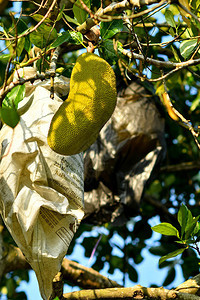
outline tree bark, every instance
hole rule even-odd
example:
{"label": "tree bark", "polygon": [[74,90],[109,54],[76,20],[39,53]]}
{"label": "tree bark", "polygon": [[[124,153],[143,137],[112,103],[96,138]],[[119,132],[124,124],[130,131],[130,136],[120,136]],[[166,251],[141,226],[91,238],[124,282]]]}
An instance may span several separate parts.
{"label": "tree bark", "polygon": [[[61,272],[64,280],[68,281],[72,284],[86,289],[80,291],[69,293],[59,297],[61,300],[70,299],[88,300],[99,299],[105,300],[114,299],[147,299],[151,300],[155,299],[164,300],[169,300],[173,299],[182,300],[199,300],[200,292],[200,274],[186,281],[173,290],[164,289],[163,287],[155,288],[148,288],[137,285],[133,287],[125,288],[121,287],[118,283],[107,278],[91,268],[85,267],[78,263],[71,261],[64,257]],[[14,270],[25,269],[31,269],[30,265],[27,262],[20,249],[10,245],[2,244],[0,250],[4,248],[4,254],[1,253],[0,262],[3,267],[1,270],[2,275]],[[53,285],[58,285],[58,280],[55,278]],[[59,283],[59,291],[61,285]]]}
{"label": "tree bark", "polygon": [[137,299],[162,300],[171,300],[175,299],[180,300],[199,300],[199,296],[192,294],[185,293],[179,292],[175,290],[167,290],[162,287],[158,288],[148,288],[137,285],[137,286],[126,288],[111,288],[95,290],[85,290],[64,294],[62,300],[68,299],[73,300],[97,300],[95,299],[104,300],[109,300],[113,299],[118,300],[124,299],[129,300]]}

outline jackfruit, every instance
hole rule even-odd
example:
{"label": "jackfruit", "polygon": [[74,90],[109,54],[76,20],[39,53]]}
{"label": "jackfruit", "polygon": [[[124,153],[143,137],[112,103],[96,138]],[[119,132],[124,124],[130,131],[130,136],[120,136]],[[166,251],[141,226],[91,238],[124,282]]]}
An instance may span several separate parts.
{"label": "jackfruit", "polygon": [[85,53],[79,56],[72,71],[70,82],[70,91],[68,97],[59,108],[53,117],[50,126],[47,140],[51,149],[60,154],[65,155],[71,155],[79,153],[86,150],[90,145],[94,143],[98,136],[98,133],[111,116],[115,108],[117,96],[116,87],[116,80],[114,72],[111,66],[106,61],[95,54],[91,53]]}

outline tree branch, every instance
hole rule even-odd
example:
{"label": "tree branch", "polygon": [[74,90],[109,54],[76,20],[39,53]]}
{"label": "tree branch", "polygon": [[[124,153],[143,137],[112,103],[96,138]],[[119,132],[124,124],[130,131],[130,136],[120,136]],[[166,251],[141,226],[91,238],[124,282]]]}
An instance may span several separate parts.
{"label": "tree branch", "polygon": [[[159,2],[158,6],[162,6],[167,1],[163,0],[124,0],[120,2],[117,2],[119,3],[114,2],[107,6],[106,8],[98,10],[94,15],[94,18],[89,18],[82,24],[75,29],[83,34],[87,33],[98,21],[111,21],[114,17],[114,19],[119,18],[119,16],[114,16],[113,18],[113,14],[122,12],[125,10],[130,9],[133,7],[141,7],[147,5],[151,5]],[[151,9],[149,9],[145,11],[139,13],[143,15],[153,9],[157,9],[157,5]],[[138,13],[128,17],[130,18],[134,18],[139,17]],[[120,19],[124,17],[120,16]]]}
{"label": "tree branch", "polygon": [[122,287],[117,282],[113,281],[102,275],[98,272],[91,268],[86,267],[73,261],[69,260],[65,258],[62,264],[62,268],[63,278],[72,282],[81,287],[89,289],[89,288],[94,289],[101,288],[118,287]]}
{"label": "tree branch", "polygon": [[[91,289],[116,287],[120,287],[121,285],[114,281],[109,279],[98,272],[91,268],[86,267],[80,264],[70,260],[64,257],[62,264],[61,272],[64,280],[70,281],[73,285],[77,285],[83,288]],[[7,255],[4,256],[2,260],[3,270],[2,275],[12,271],[22,269],[31,269],[30,265],[29,265],[24,256],[19,248],[6,244],[7,250]]]}
{"label": "tree branch", "polygon": [[160,172],[176,172],[192,170],[199,170],[200,166],[200,162],[198,161],[194,161],[190,162],[185,162],[178,164],[174,165],[170,165],[164,166],[160,168]]}
{"label": "tree branch", "polygon": [[167,221],[171,223],[172,221],[173,223],[177,220],[175,216],[169,212],[168,208],[159,201],[158,201],[152,197],[146,194],[145,194],[143,199],[145,202],[150,204],[151,205],[158,211],[159,215],[163,215]]}
{"label": "tree branch", "polygon": [[114,288],[95,290],[85,290],[64,294],[62,300],[67,299],[73,300],[77,299],[78,300],[87,299],[94,300],[98,299],[107,300],[113,299],[118,300],[124,299],[129,300],[138,299],[161,300],[159,299],[166,300],[170,300],[174,299],[179,300],[199,300],[199,296],[192,294],[184,293],[173,290],[164,289],[163,287],[157,288],[149,288],[143,287],[139,285],[135,285],[137,286],[126,288]]}
{"label": "tree branch", "polygon": [[186,293],[193,294],[200,296],[200,274],[197,275],[181,284],[174,290],[179,291],[182,293]]}
{"label": "tree branch", "polygon": [[196,65],[200,64],[200,59],[190,60],[183,62],[177,63],[169,61],[162,61],[154,59],[147,57],[145,58],[143,55],[135,53],[131,51],[124,49],[120,52],[129,58],[132,59],[138,59],[149,64],[151,64],[157,67],[158,68],[175,68],[176,70],[177,71],[181,69],[182,68]]}
{"label": "tree branch", "polygon": [[[147,288],[139,285],[127,288],[120,287],[120,285],[114,281],[110,280],[91,268],[85,267],[77,263],[64,258],[61,272],[64,279],[69,281],[73,284],[91,290],[86,290],[65,294],[59,299],[91,299],[89,300],[98,299],[116,299],[147,299],[151,300],[155,299],[169,300],[173,299],[182,300],[199,300],[200,290],[200,274],[188,280],[180,285],[174,290],[169,290],[162,288]],[[0,258],[3,263],[3,274],[12,271],[22,269],[31,269],[30,265],[28,264],[19,248],[9,245],[7,253],[8,254]],[[57,294],[62,290],[62,279],[59,274],[55,279],[53,284]]]}
{"label": "tree branch", "polygon": [[50,78],[50,74],[49,72],[46,74],[37,74],[32,77],[24,78],[20,77],[18,80],[13,82],[13,80],[8,86],[7,85],[5,89],[1,89],[0,92],[0,105],[1,105],[4,99],[9,92],[15,87],[19,85],[22,85],[26,83],[26,82],[30,82],[32,83],[37,80],[41,80],[41,81],[45,79]]}

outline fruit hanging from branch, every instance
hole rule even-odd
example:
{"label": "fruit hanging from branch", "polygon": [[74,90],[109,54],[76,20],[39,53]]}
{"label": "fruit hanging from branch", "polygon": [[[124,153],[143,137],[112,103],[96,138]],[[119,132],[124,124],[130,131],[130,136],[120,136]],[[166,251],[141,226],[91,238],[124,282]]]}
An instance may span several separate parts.
{"label": "fruit hanging from branch", "polygon": [[116,87],[116,80],[114,72],[111,66],[106,61],[95,54],[91,53],[85,53],[79,56],[72,71],[70,82],[70,91],[67,99],[60,107],[53,117],[50,126],[48,134],[48,145],[56,152],[63,155],[72,155],[86,150],[90,145],[94,143],[101,129],[111,116],[115,108],[117,96]]}

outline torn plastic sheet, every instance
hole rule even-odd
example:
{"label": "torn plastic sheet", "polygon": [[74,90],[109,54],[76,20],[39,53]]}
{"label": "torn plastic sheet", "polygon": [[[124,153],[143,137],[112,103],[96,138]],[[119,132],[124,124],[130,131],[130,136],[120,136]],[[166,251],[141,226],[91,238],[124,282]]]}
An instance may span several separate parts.
{"label": "torn plastic sheet", "polygon": [[[65,256],[69,245],[79,224],[83,217],[83,197],[84,193],[83,174],[83,157],[82,153],[71,156],[63,156],[56,153],[51,150],[47,143],[47,135],[51,119],[62,102],[59,96],[63,95],[63,88],[67,95],[69,88],[69,80],[63,77],[55,78],[55,96],[54,100],[50,99],[49,85],[49,79],[43,82],[39,81],[26,84],[26,97],[20,104],[20,121],[14,129],[4,125],[0,132],[1,157],[0,164],[0,212],[5,223],[15,241],[36,273],[39,284],[41,294],[44,299],[48,299],[52,291],[52,281],[54,277],[60,269],[63,257]],[[26,77],[35,74],[33,68],[24,69],[17,72]]]}
{"label": "torn plastic sheet", "polygon": [[84,157],[85,165],[85,194],[84,198],[85,208],[85,222],[100,225],[107,222],[113,222],[120,225],[124,224],[132,216],[138,215],[142,198],[147,184],[157,173],[159,164],[165,156],[166,150],[164,135],[164,121],[155,103],[155,97],[150,93],[138,82],[134,81],[126,88],[119,93],[116,108],[111,118],[102,129],[96,142],[89,148]]}

